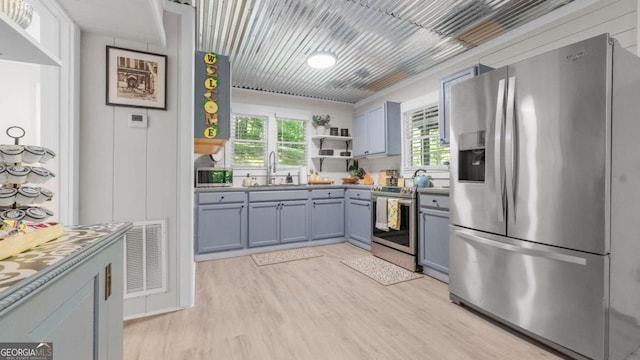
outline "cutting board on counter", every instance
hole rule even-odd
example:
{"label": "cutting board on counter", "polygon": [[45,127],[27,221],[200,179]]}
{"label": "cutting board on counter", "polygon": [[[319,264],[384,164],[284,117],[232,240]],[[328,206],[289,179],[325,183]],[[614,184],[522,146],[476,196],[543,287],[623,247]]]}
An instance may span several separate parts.
{"label": "cutting board on counter", "polygon": [[308,185],[329,185],[334,183],[334,181],[330,180],[316,180],[314,181],[309,181]]}

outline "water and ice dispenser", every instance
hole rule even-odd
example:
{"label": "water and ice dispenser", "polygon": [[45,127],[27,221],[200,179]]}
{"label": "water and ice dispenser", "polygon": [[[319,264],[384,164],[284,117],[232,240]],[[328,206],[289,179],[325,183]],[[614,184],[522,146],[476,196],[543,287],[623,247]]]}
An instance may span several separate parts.
{"label": "water and ice dispenser", "polygon": [[465,182],[485,182],[485,156],[486,152],[485,139],[485,130],[480,131],[465,133],[461,134],[459,140],[458,167],[458,181]]}

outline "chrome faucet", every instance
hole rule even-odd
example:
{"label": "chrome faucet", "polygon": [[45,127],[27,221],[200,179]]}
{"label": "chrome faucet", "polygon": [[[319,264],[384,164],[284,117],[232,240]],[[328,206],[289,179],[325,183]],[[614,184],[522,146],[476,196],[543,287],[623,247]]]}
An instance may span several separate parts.
{"label": "chrome faucet", "polygon": [[[267,174],[267,178],[266,182],[269,186],[270,185],[275,183],[275,179],[272,179],[273,174],[275,174],[276,170],[277,156],[274,150],[269,153],[268,159]],[[273,163],[272,160],[272,154],[273,156]]]}

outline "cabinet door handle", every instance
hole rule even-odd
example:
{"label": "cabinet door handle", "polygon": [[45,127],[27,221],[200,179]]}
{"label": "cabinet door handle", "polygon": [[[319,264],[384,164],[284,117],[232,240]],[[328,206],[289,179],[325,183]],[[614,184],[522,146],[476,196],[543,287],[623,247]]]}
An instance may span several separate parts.
{"label": "cabinet door handle", "polygon": [[109,263],[105,268],[105,302],[110,297],[112,290],[112,274],[111,263]]}
{"label": "cabinet door handle", "polygon": [[316,207],[316,203],[314,200],[313,205],[314,209]]}
{"label": "cabinet door handle", "polygon": [[435,199],[433,199],[432,202],[436,204],[437,204],[437,200]]}
{"label": "cabinet door handle", "polygon": [[328,197],[331,197],[331,193],[329,191],[328,193]]}

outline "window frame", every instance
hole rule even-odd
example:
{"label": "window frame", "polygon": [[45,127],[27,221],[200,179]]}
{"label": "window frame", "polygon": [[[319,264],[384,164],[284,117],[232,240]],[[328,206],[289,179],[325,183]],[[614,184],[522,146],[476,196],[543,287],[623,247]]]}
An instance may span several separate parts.
{"label": "window frame", "polygon": [[311,113],[307,111],[241,103],[232,103],[231,113],[232,119],[235,114],[251,116],[261,116],[267,118],[266,135],[266,143],[267,145],[264,158],[264,166],[256,166],[252,167],[244,166],[236,166],[233,162],[232,137],[226,142],[224,150],[225,152],[224,163],[227,167],[234,170],[234,177],[247,174],[260,176],[265,174],[267,168],[268,156],[271,151],[277,151],[277,118],[283,119],[300,120],[305,122],[305,136],[304,143],[306,147],[305,154],[305,164],[297,166],[276,166],[277,171],[275,175],[280,176],[286,175],[294,169],[298,169],[301,166],[311,166]]}
{"label": "window frame", "polygon": [[[435,165],[413,166],[411,163],[411,143],[410,138],[408,135],[411,125],[411,114],[419,110],[437,106],[439,113],[440,109],[438,101],[429,101],[416,104],[407,109],[403,109],[402,116],[403,149],[404,149],[402,157],[403,173],[411,172],[415,172],[416,170],[423,169],[429,172],[449,172],[449,165]],[[439,130],[440,123],[438,121],[438,132]],[[447,143],[444,147],[450,147]]]}

